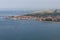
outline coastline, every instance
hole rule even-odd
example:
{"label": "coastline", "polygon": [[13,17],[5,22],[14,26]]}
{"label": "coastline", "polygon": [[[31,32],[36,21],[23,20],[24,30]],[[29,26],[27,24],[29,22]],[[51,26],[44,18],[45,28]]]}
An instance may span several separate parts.
{"label": "coastline", "polygon": [[32,14],[27,14],[19,16],[7,16],[3,18],[8,19],[19,20],[30,20],[31,19],[39,21],[49,21],[56,22],[60,22],[60,14],[58,10],[52,10],[54,11],[50,10],[44,10],[44,12],[43,10],[41,14],[41,11],[37,12],[32,12]]}
{"label": "coastline", "polygon": [[40,17],[28,16],[7,16],[9,17],[5,17],[5,19],[9,19],[16,20],[30,20],[31,19],[39,21],[49,21],[56,22],[60,22],[60,16],[52,16],[54,17],[50,16],[44,17]]}

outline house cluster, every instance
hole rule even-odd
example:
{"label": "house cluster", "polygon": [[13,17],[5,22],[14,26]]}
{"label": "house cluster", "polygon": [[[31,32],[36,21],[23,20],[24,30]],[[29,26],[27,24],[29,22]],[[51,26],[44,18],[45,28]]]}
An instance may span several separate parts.
{"label": "house cluster", "polygon": [[5,19],[9,19],[18,20],[16,19],[22,20],[26,20],[33,19],[37,19],[37,17],[31,16],[9,16],[5,17]]}
{"label": "house cluster", "polygon": [[19,20],[27,20],[32,19],[40,21],[51,21],[60,22],[60,16],[50,16],[44,17],[40,17],[28,16],[9,16],[4,18],[8,19]]}

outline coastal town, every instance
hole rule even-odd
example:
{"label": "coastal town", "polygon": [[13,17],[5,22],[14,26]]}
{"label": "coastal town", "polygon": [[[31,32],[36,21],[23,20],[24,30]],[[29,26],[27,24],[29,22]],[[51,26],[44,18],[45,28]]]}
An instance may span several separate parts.
{"label": "coastal town", "polygon": [[[27,14],[20,16],[6,16],[5,19],[9,19],[18,20],[30,20],[34,19],[32,20],[43,21],[49,21],[60,22],[60,10],[53,10],[49,9],[49,10],[38,11],[36,12],[32,12],[32,14]],[[38,15],[37,16],[37,14],[38,14]],[[48,14],[50,15],[47,15]],[[44,16],[41,16],[42,15]],[[45,17],[45,15],[46,15],[46,16]]]}

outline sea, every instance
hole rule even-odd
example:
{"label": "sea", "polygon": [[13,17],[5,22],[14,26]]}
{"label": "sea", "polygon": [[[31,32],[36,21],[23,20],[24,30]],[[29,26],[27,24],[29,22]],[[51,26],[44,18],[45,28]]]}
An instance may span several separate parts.
{"label": "sea", "polygon": [[[0,18],[0,40],[60,40],[60,22],[46,22],[48,21],[44,22],[33,20],[9,20],[2,18]],[[27,12],[21,11],[12,11],[14,12],[10,11],[0,11],[0,16],[6,16],[17,15],[21,15],[27,13]],[[31,11],[28,12],[29,14]]]}

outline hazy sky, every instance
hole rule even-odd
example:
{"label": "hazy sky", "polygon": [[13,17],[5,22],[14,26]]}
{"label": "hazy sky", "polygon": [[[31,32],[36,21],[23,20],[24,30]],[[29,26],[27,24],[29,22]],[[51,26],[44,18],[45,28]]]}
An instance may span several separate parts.
{"label": "hazy sky", "polygon": [[0,9],[4,9],[9,8],[10,9],[15,8],[18,9],[16,8],[20,9],[18,8],[23,9],[39,9],[52,8],[60,8],[60,0],[0,0]]}

